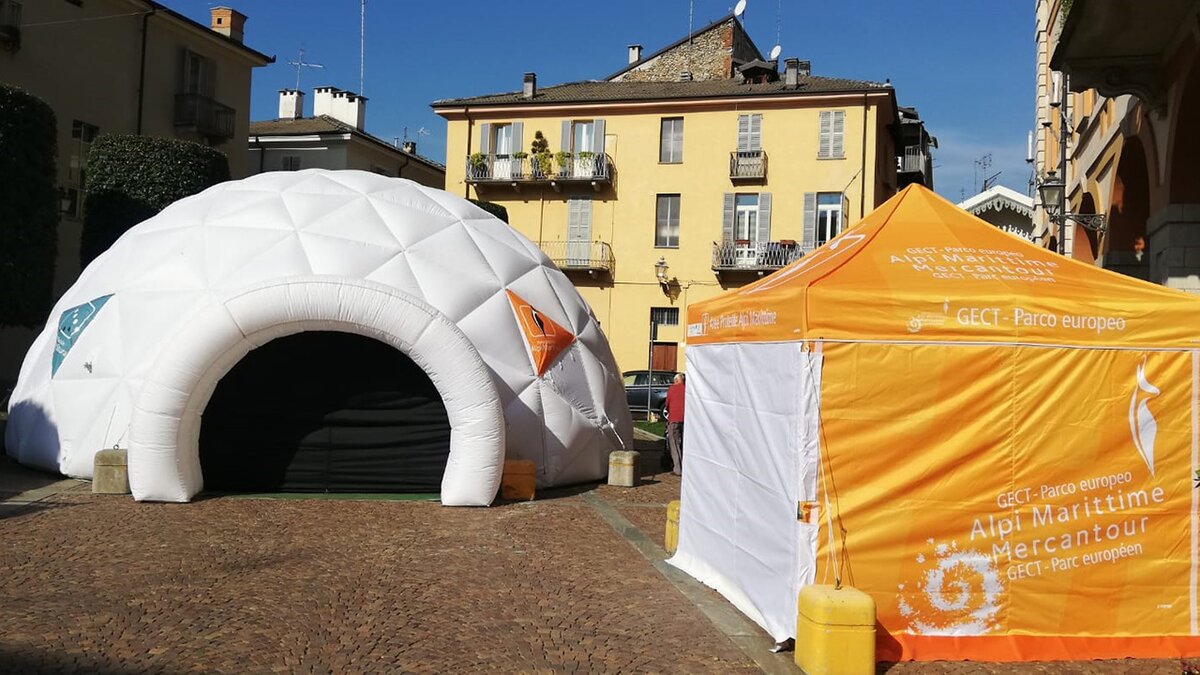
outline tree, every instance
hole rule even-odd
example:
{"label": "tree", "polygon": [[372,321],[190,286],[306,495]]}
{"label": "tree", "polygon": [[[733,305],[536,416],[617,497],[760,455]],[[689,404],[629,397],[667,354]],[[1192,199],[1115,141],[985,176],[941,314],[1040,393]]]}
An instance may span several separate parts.
{"label": "tree", "polygon": [[170,204],[231,178],[226,154],[213,148],[182,140],[126,135],[109,135],[98,138],[92,146],[87,163],[88,171],[84,205],[85,217],[81,245],[81,266],[85,266],[105,251],[123,234],[133,226],[153,216]]}
{"label": "tree", "polygon": [[469,199],[469,201],[508,224],[508,216],[507,209],[501,205],[486,201],[474,199]]}
{"label": "tree", "polygon": [[0,84],[0,326],[37,326],[43,324],[53,304],[53,279],[57,246],[58,202],[55,189],[57,145],[55,113],[44,101],[18,88]]}

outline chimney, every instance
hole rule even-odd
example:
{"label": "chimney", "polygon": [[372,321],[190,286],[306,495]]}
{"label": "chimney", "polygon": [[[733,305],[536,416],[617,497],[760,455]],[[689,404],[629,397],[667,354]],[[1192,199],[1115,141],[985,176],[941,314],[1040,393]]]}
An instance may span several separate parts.
{"label": "chimney", "polygon": [[806,60],[802,60],[798,62],[798,72],[799,76],[807,77],[811,75],[811,61]]}
{"label": "chimney", "polygon": [[628,63],[631,64],[641,60],[642,49],[642,45],[638,44],[632,44],[628,46]]}
{"label": "chimney", "polygon": [[412,155],[416,154],[416,141],[405,140],[402,145],[402,151],[408,154]]}
{"label": "chimney", "polygon": [[318,87],[314,89],[314,97],[313,112],[314,116],[329,115],[334,117],[334,107],[333,98],[334,94],[340,91],[336,87]]}
{"label": "chimney", "polygon": [[789,87],[794,87],[798,86],[800,60],[796,58],[789,58],[785,60],[785,84]]}
{"label": "chimney", "polygon": [[693,80],[691,71],[682,71],[679,76],[679,81],[684,82],[689,82]]}
{"label": "chimney", "polygon": [[239,12],[228,7],[220,7],[211,8],[211,29],[239,43],[243,42],[244,25],[247,17]]}
{"label": "chimney", "polygon": [[523,82],[522,97],[526,99],[532,99],[536,93],[536,73],[532,72],[528,72],[524,74]]}
{"label": "chimney", "polygon": [[353,92],[347,91],[338,91],[332,94],[333,107],[332,116],[345,124],[351,125],[357,130],[362,131],[365,123],[365,110],[367,99]]}
{"label": "chimney", "polygon": [[279,106],[278,119],[282,120],[289,119],[298,119],[303,117],[303,103],[304,93],[297,90],[284,89],[279,91]]}

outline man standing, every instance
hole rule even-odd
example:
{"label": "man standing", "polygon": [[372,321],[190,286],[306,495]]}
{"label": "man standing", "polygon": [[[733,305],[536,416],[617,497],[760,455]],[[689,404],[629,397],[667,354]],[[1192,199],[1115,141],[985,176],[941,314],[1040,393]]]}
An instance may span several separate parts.
{"label": "man standing", "polygon": [[685,377],[683,372],[675,375],[674,381],[668,390],[665,403],[667,421],[666,432],[667,442],[673,464],[673,475],[681,475],[682,467],[684,415],[685,387]]}

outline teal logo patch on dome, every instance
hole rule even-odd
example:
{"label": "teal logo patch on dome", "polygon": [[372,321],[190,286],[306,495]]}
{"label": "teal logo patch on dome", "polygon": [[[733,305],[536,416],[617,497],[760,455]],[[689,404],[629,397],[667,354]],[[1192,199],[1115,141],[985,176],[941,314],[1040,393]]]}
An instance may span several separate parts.
{"label": "teal logo patch on dome", "polygon": [[58,327],[55,350],[52,359],[52,378],[83,331],[90,323],[113,294],[109,294],[95,299],[87,303],[79,305],[64,311],[58,323]]}

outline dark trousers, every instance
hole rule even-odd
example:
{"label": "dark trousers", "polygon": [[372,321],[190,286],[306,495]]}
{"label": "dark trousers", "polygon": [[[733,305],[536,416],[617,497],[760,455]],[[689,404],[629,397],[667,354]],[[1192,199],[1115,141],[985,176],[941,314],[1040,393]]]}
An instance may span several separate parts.
{"label": "dark trousers", "polygon": [[676,475],[681,475],[682,467],[683,443],[683,422],[672,422],[668,421],[666,428],[666,438],[668,447],[673,464],[672,472]]}

